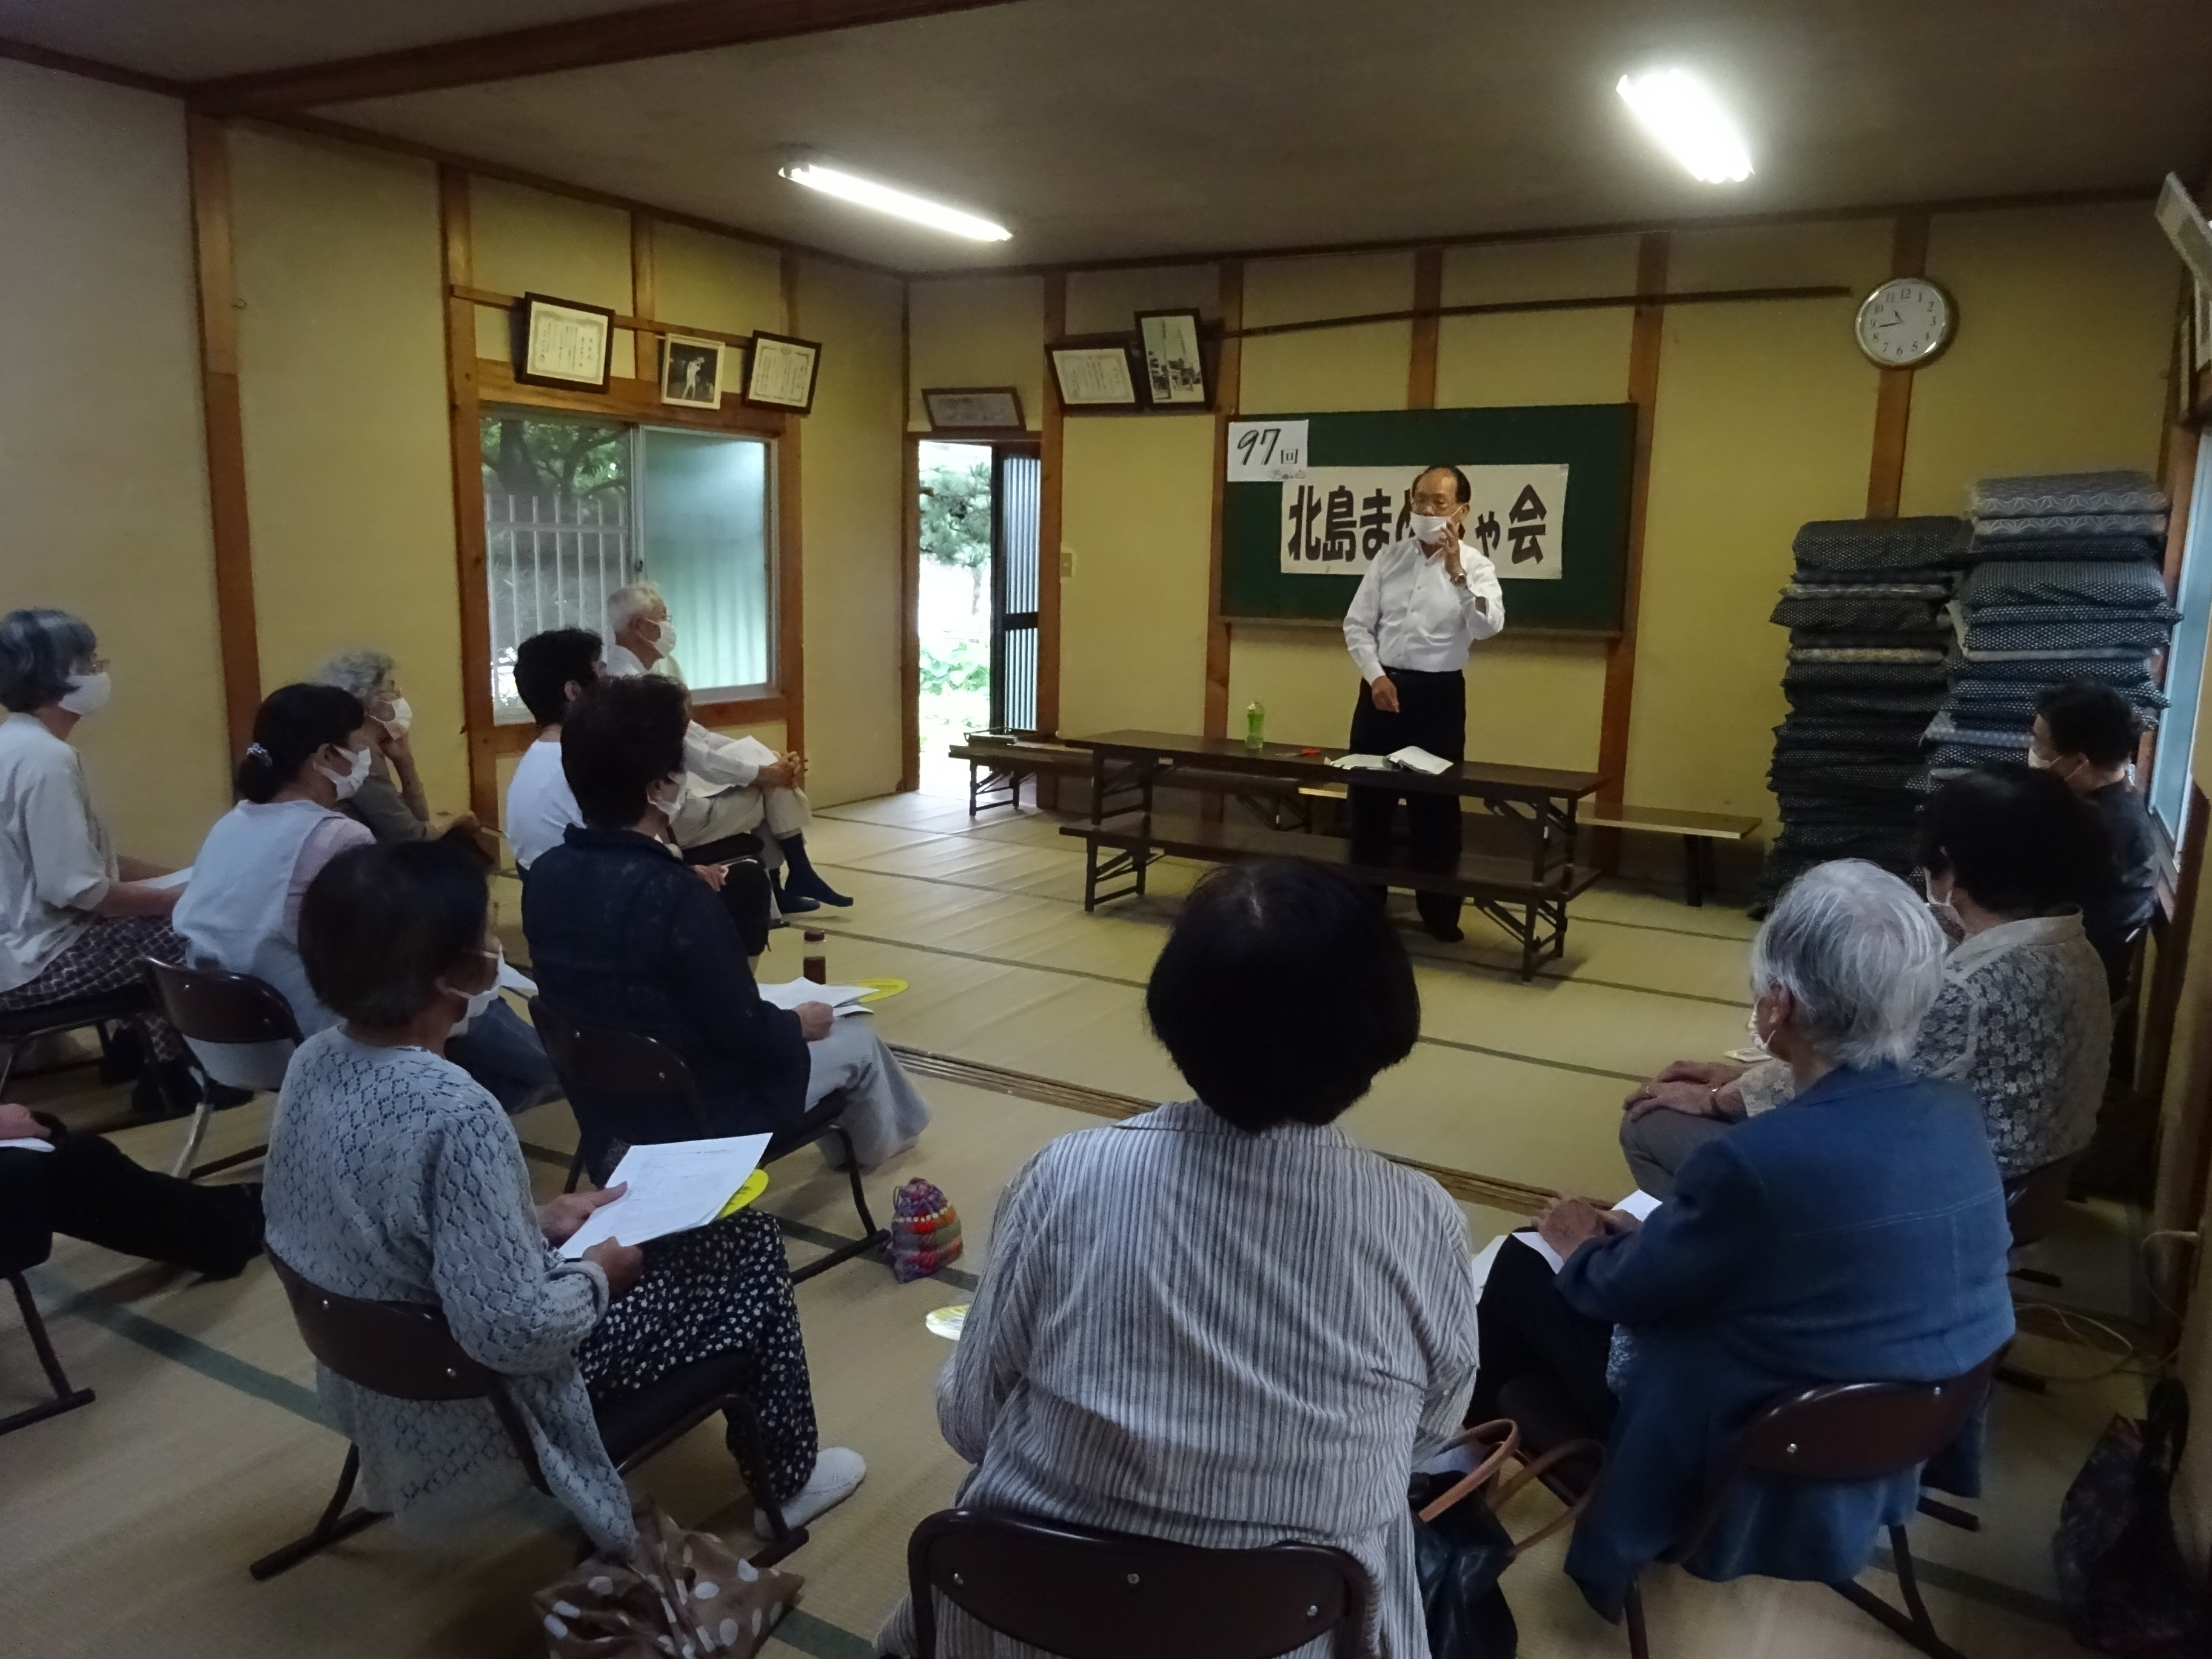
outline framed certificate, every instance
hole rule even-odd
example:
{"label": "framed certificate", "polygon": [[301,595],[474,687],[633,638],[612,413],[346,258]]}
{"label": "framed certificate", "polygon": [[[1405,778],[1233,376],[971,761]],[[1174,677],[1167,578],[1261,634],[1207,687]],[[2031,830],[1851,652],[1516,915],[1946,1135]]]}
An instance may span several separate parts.
{"label": "framed certificate", "polygon": [[763,332],[755,332],[750,353],[744,398],[748,404],[808,413],[814,398],[821,346],[819,343]]}
{"label": "framed certificate", "polygon": [[1050,356],[1061,399],[1066,407],[1135,407],[1138,402],[1136,380],[1131,371],[1131,354],[1127,345],[1052,347]]}
{"label": "framed certificate", "polygon": [[924,388],[921,395],[933,430],[1026,430],[1018,389],[1012,386],[970,388]]}
{"label": "framed certificate", "polygon": [[524,294],[513,310],[514,378],[520,383],[603,392],[609,390],[614,313],[611,310],[537,294]]}

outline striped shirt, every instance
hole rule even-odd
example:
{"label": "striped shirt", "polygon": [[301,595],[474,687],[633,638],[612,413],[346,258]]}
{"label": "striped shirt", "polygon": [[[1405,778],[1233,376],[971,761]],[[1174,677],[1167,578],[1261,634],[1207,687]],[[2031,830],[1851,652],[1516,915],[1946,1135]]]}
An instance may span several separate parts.
{"label": "striped shirt", "polygon": [[[1413,1462],[1458,1431],[1475,1370],[1475,1298],[1464,1217],[1434,1182],[1356,1146],[1337,1127],[1289,1125],[1249,1135],[1193,1101],[1054,1141],[1018,1173],[1003,1194],[992,1232],[990,1264],[939,1387],[939,1420],[949,1444],[975,1466],[958,1501],[1225,1549],[1294,1539],[1341,1547],[1364,1563],[1377,1584],[1369,1648],[1384,1659],[1429,1653],[1414,1573],[1407,1487]],[[940,1601],[940,1654],[1012,1659],[1031,1650],[988,1632]],[[889,1651],[911,1652],[908,1610],[902,1607],[878,1640]],[[1325,1655],[1326,1639],[1297,1652]]]}

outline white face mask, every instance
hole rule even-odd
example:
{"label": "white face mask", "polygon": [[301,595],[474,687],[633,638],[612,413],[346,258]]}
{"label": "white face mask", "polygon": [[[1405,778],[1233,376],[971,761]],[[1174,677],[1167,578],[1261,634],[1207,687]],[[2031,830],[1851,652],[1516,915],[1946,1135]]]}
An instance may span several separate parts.
{"label": "white face mask", "polygon": [[331,772],[329,769],[319,766],[318,769],[333,784],[338,799],[342,801],[353,798],[368,775],[372,763],[371,750],[365,749],[350,751],[351,760],[349,769],[343,774]]}
{"label": "white face mask", "polygon": [[2027,757],[2027,764],[2032,770],[2051,770],[2054,763],[2053,760],[2031,747]]}
{"label": "white face mask", "polygon": [[1425,544],[1433,544],[1443,537],[1450,521],[1447,517],[1413,513],[1409,519],[1409,526],[1412,535]]}
{"label": "white face mask", "polygon": [[488,1010],[499,994],[499,976],[504,967],[503,946],[497,952],[481,953],[495,960],[495,967],[493,981],[481,991],[475,993],[463,993],[448,987],[440,986],[452,994],[463,997],[465,1004],[465,1012],[452,1029],[454,1035],[463,1032]]}
{"label": "white face mask", "polygon": [[677,642],[677,632],[672,622],[662,620],[653,624],[654,647],[663,657],[672,656]]}
{"label": "white face mask", "polygon": [[411,706],[403,695],[392,699],[389,714],[380,718],[380,722],[390,735],[395,738],[405,736],[411,727],[413,714]]}
{"label": "white face mask", "polygon": [[665,799],[648,794],[648,805],[660,811],[671,824],[684,802],[688,793],[688,775],[678,775]]}
{"label": "white face mask", "polygon": [[1946,925],[1948,931],[1963,932],[1963,925],[1948,892],[1940,899],[1933,892],[1933,878],[1923,873],[1923,890],[1929,908],[1941,923]]}
{"label": "white face mask", "polygon": [[68,690],[58,700],[59,708],[70,714],[82,716],[95,713],[107,703],[111,692],[110,675],[105,671],[86,674],[73,674],[67,678]]}

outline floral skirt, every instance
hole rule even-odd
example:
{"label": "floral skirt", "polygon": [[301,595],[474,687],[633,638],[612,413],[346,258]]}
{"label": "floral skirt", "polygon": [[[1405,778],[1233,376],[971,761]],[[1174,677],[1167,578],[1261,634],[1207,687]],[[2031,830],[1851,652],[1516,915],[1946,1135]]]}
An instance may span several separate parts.
{"label": "floral skirt", "polygon": [[[757,1411],[766,1468],[744,1468],[748,1480],[786,1501],[804,1486],[814,1467],[818,1444],[807,1364],[780,1228],[772,1216],[748,1210],[698,1230],[647,1243],[643,1274],[628,1294],[615,1302],[578,1351],[577,1360],[593,1403],[602,1406],[651,1386],[689,1364],[729,1353],[746,1356],[743,1388]],[[749,1462],[733,1434],[730,1444],[742,1464]]]}

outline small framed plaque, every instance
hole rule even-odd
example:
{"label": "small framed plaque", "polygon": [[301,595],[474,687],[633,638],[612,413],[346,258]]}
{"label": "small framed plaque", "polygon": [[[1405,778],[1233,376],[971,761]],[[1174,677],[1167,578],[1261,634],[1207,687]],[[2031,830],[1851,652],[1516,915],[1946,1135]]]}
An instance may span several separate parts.
{"label": "small framed plaque", "polygon": [[1138,403],[1137,382],[1131,368],[1131,351],[1125,344],[1053,347],[1050,356],[1061,400],[1069,408],[1134,408]]}
{"label": "small framed plaque", "polygon": [[921,395],[933,430],[1026,430],[1018,389],[1011,386],[996,387],[923,389]]}
{"label": "small framed plaque", "polygon": [[660,398],[664,404],[719,410],[722,395],[724,375],[724,345],[719,341],[672,334],[663,337]]}
{"label": "small framed plaque", "polygon": [[1211,405],[1200,342],[1200,314],[1195,308],[1136,313],[1136,321],[1146,362],[1149,401],[1155,409],[1176,408],[1204,409]]}
{"label": "small framed plaque", "polygon": [[764,332],[756,332],[751,342],[744,397],[747,404],[808,413],[814,398],[821,347],[820,343]]}
{"label": "small framed plaque", "polygon": [[519,383],[605,392],[609,389],[614,314],[611,310],[537,294],[525,294],[513,309],[514,377]]}

